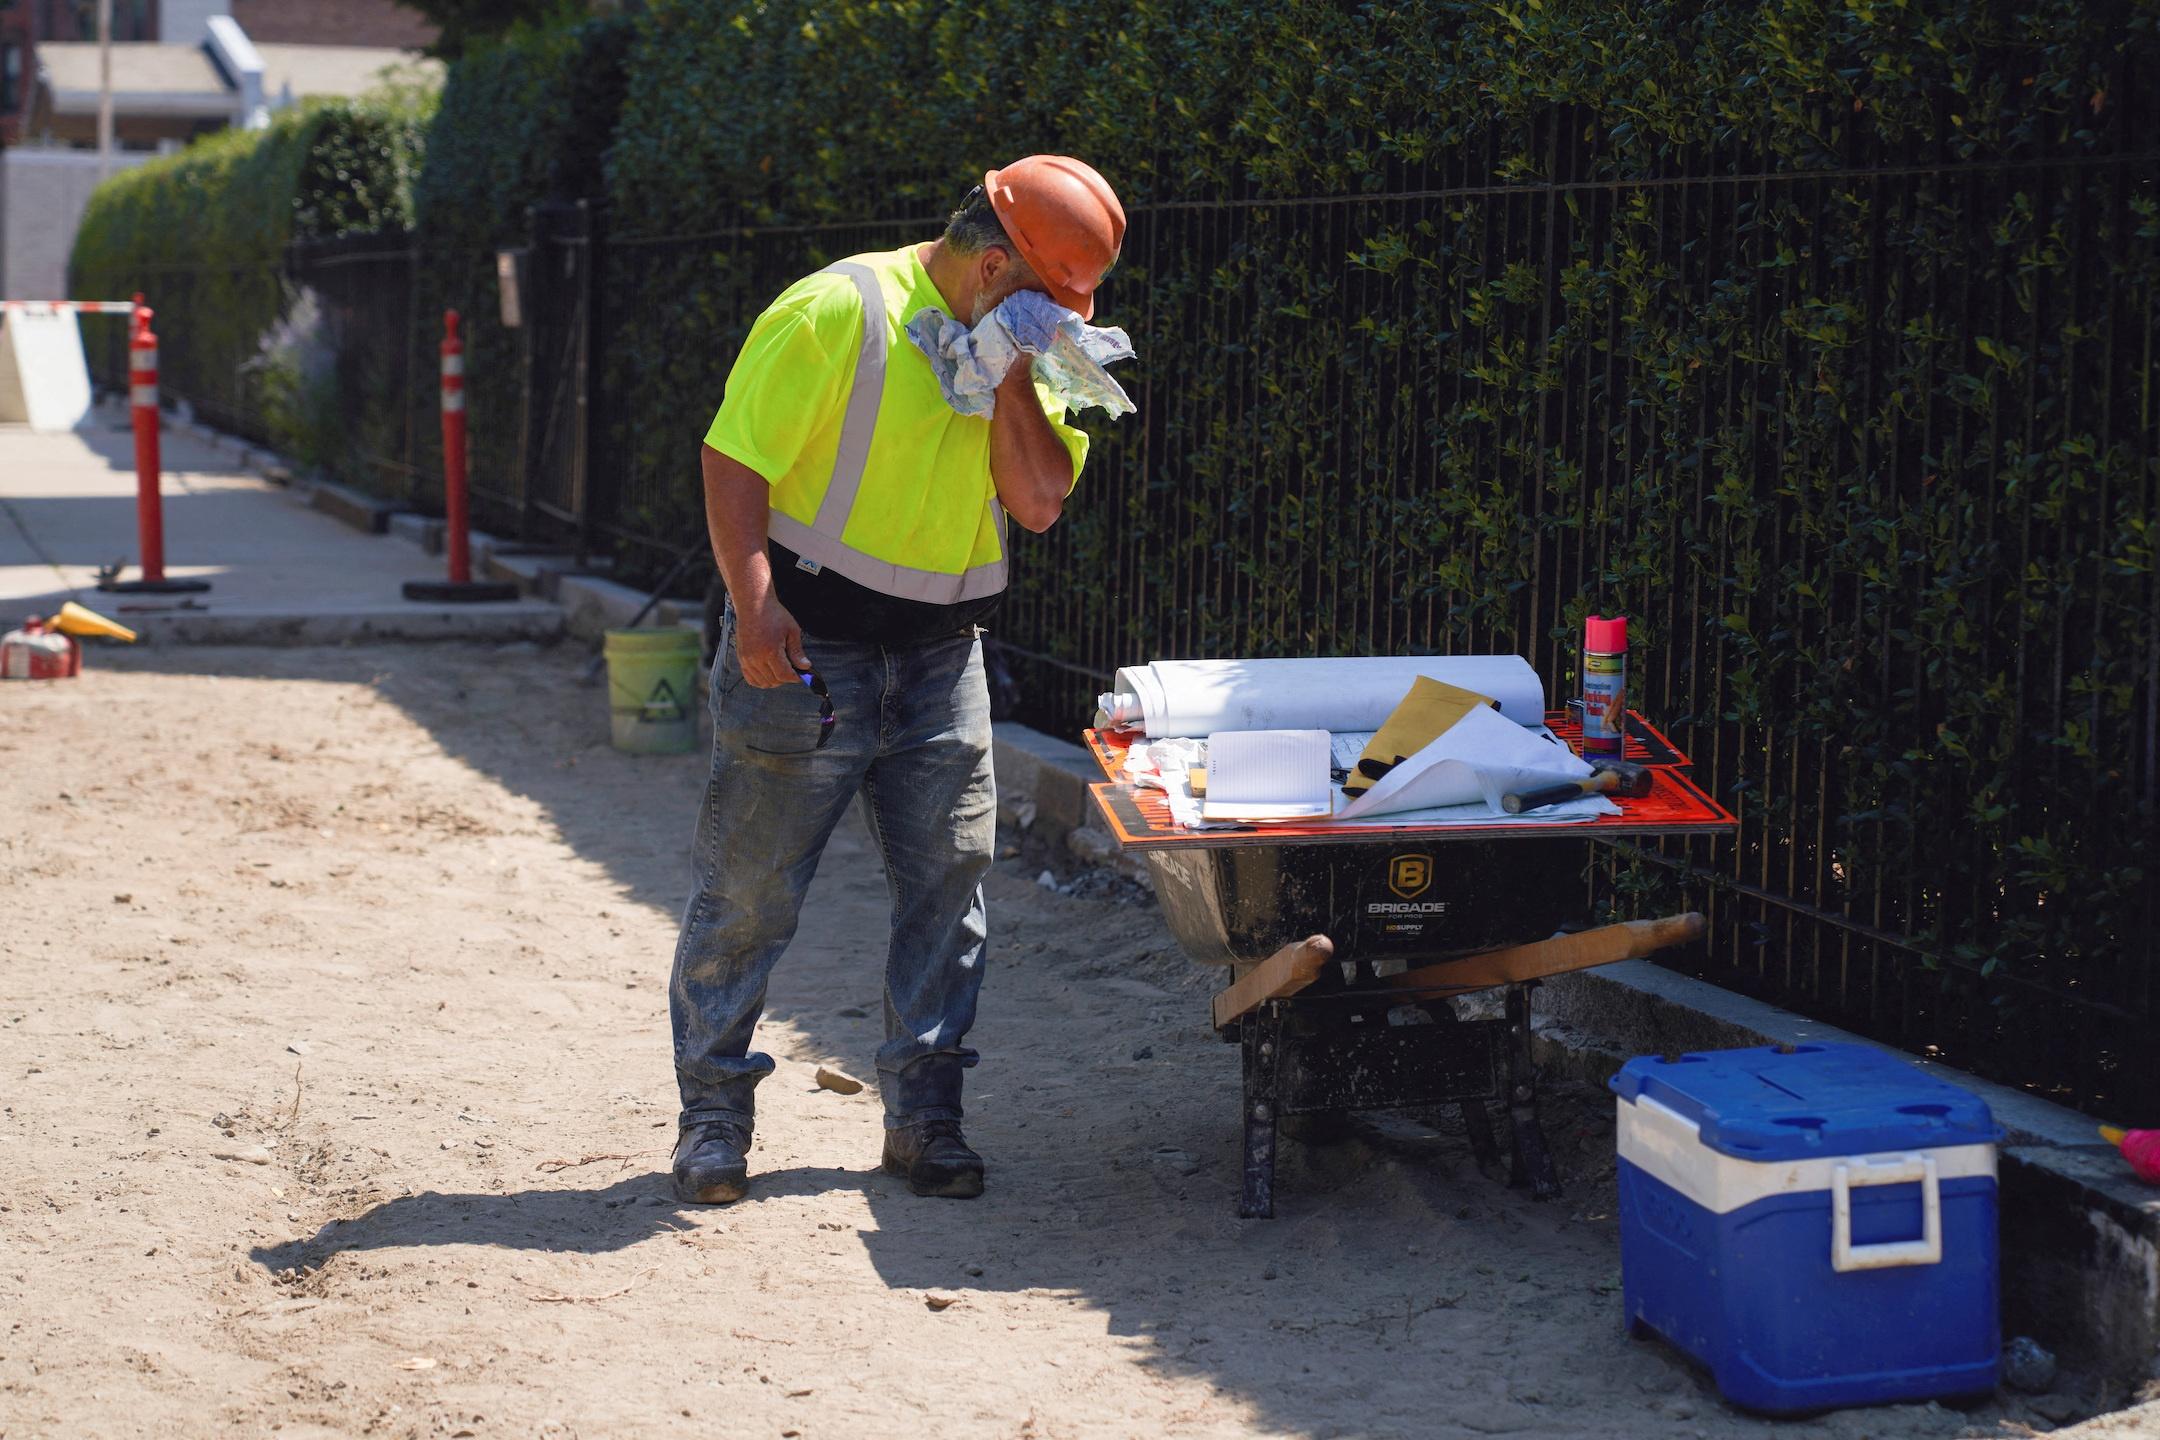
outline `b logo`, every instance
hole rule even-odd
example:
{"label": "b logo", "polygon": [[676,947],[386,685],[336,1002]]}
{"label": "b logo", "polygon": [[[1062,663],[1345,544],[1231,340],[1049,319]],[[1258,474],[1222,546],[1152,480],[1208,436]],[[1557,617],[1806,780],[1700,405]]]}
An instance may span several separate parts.
{"label": "b logo", "polygon": [[1414,899],[1428,888],[1431,882],[1433,867],[1430,855],[1409,854],[1395,857],[1390,861],[1388,881],[1389,889],[1404,900]]}

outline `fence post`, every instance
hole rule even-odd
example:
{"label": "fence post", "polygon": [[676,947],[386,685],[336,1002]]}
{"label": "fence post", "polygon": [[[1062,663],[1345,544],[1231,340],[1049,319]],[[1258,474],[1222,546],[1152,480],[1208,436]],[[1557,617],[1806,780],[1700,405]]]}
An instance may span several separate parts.
{"label": "fence post", "polygon": [[443,445],[448,577],[446,582],[410,581],[401,586],[404,598],[415,601],[465,603],[515,600],[521,595],[518,585],[505,582],[477,582],[471,579],[463,343],[458,331],[460,316],[453,308],[444,312],[444,335],[440,349],[440,397]]}
{"label": "fence post", "polygon": [[403,397],[400,420],[405,491],[409,502],[416,487],[417,467],[418,426],[415,412],[416,387],[411,383],[414,355],[421,342],[420,301],[421,276],[426,272],[421,251],[416,243],[406,254],[406,320],[399,360],[398,394]]}
{"label": "fence post", "polygon": [[525,266],[521,284],[520,347],[521,377],[517,464],[520,540],[529,540],[535,533],[532,466],[535,450],[532,433],[535,422],[536,334],[540,309],[544,246],[537,205],[526,207],[527,237]]}
{"label": "fence post", "polygon": [[168,579],[164,572],[164,539],[161,486],[162,470],[157,338],[150,327],[153,314],[137,292],[129,341],[130,402],[137,478],[137,517],[141,579],[120,581],[115,574],[99,578],[99,590],[118,593],[192,593],[210,590],[210,582],[198,579]]}
{"label": "fence post", "polygon": [[577,561],[582,566],[589,559],[594,525],[591,474],[600,414],[598,390],[600,382],[599,348],[601,343],[600,314],[605,289],[600,271],[603,257],[600,207],[582,198],[577,203],[584,243],[579,313],[582,328],[578,341],[577,389],[578,407],[575,460],[576,510],[578,528]]}

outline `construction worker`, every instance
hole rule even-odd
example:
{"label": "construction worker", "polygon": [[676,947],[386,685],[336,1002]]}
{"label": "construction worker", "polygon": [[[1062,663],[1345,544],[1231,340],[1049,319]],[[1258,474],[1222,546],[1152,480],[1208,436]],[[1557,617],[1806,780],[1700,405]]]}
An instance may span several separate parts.
{"label": "construction worker", "polygon": [[1031,288],[1088,317],[1096,288],[1119,254],[1126,221],[1117,197],[1096,170],[1070,157],[1036,155],[987,173],[935,240],[841,261],[788,287],[752,326],[700,454],[710,539],[730,597],[712,677],[713,760],[696,836],[696,891],[686,907],[670,984],[674,1053],[682,1101],[672,1175],[679,1200],[725,1204],[745,1194],[756,1085],[774,1063],[749,1048],[772,968],[787,945],[823,847],[852,799],[882,855],[894,913],[885,967],[885,1039],[876,1060],[886,1119],[882,1164],[922,1195],[979,1196],[985,1167],[962,1135],[962,1073],[978,1056],[963,1043],[975,1017],[988,929],[980,882],[992,859],[995,818],[988,697],[978,628],[1006,588],[1006,517],[1037,533],[1056,523],[1085,459],[1087,440],[1035,383],[1024,354],[1003,379],[990,418],[956,414],[904,324],[928,306],[975,325],[1011,293]]}

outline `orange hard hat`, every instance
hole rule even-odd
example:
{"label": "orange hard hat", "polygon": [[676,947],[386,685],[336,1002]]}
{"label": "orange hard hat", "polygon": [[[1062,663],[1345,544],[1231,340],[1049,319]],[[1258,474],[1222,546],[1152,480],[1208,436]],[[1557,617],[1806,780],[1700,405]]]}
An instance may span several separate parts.
{"label": "orange hard hat", "polygon": [[1093,315],[1094,290],[1119,256],[1126,227],[1124,211],[1108,182],[1094,169],[1078,159],[1056,155],[1033,155],[985,174],[983,185],[998,218],[1020,254],[1044,284],[1051,298],[1087,319]]}

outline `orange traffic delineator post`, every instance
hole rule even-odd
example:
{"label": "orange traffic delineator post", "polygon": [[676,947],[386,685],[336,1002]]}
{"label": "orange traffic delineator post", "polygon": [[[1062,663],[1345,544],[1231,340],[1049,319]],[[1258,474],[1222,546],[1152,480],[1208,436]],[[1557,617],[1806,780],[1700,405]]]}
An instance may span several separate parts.
{"label": "orange traffic delineator post", "polygon": [[458,332],[460,316],[455,309],[444,312],[444,338],[441,345],[441,397],[448,576],[445,582],[409,581],[402,588],[405,599],[426,602],[480,602],[516,600],[521,593],[517,584],[473,580],[471,576],[463,344]]}
{"label": "orange traffic delineator post", "polygon": [[164,571],[164,539],[161,486],[161,439],[158,382],[158,340],[150,328],[153,312],[137,296],[133,309],[134,320],[129,353],[131,410],[135,445],[140,578],[129,582],[109,577],[98,580],[99,590],[117,593],[190,593],[210,590],[208,580],[167,578]]}

